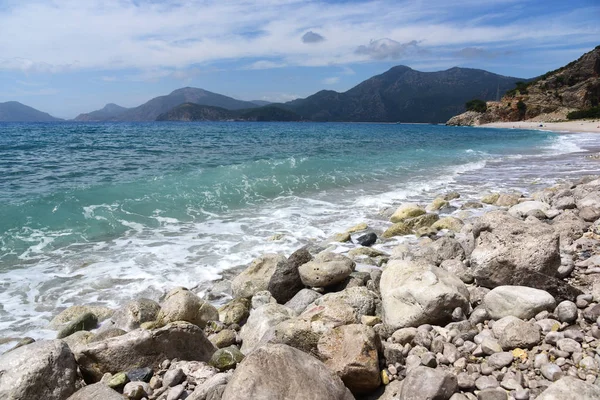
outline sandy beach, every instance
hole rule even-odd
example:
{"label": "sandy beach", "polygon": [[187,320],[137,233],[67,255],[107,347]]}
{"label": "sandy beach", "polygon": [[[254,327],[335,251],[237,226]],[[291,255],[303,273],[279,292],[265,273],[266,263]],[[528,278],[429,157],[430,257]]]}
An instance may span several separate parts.
{"label": "sandy beach", "polygon": [[513,129],[511,128],[523,129],[546,130],[558,132],[565,132],[574,133],[579,132],[600,133],[600,120],[585,120],[581,121],[551,122],[532,122],[528,121],[510,122],[498,122],[480,125],[481,127],[494,128],[504,128]]}

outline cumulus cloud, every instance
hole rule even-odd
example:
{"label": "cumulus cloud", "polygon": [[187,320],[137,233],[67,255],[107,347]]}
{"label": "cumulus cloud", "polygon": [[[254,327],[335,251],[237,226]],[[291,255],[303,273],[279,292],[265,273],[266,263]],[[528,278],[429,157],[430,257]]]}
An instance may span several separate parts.
{"label": "cumulus cloud", "polygon": [[375,60],[398,59],[404,56],[411,51],[418,47],[418,42],[414,40],[406,43],[401,43],[388,38],[383,38],[376,40],[371,40],[369,44],[359,46],[355,51],[356,54],[363,55]]}
{"label": "cumulus cloud", "polygon": [[319,34],[312,31],[307,31],[302,37],[302,42],[308,44],[310,44],[322,42],[326,40],[325,37]]}

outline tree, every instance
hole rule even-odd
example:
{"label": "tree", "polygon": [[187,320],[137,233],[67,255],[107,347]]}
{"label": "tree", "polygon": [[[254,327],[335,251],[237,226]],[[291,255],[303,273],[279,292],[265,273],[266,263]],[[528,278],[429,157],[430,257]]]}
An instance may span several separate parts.
{"label": "tree", "polygon": [[487,110],[487,106],[485,101],[478,99],[473,99],[473,100],[466,102],[465,107],[467,111],[474,111],[483,113]]}
{"label": "tree", "polygon": [[526,104],[521,100],[520,99],[517,103],[517,108],[520,116],[522,119],[525,115],[527,108]]}

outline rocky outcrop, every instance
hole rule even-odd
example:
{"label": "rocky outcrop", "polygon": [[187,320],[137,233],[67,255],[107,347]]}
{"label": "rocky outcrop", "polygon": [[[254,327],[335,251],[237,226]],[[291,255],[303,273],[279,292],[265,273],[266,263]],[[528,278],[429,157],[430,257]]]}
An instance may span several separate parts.
{"label": "rocky outcrop", "polygon": [[77,366],[73,354],[67,345],[59,340],[37,342],[18,348],[0,356],[0,398],[15,400],[45,399],[52,400],[61,400],[65,399],[75,392],[78,379],[77,374]]}
{"label": "rocky outcrop", "polygon": [[301,400],[309,399],[316,400],[353,400],[354,398],[338,376],[332,372],[320,361],[315,358],[289,346],[278,344],[264,346],[252,353],[238,367],[223,393],[222,400],[257,400],[278,399]]}

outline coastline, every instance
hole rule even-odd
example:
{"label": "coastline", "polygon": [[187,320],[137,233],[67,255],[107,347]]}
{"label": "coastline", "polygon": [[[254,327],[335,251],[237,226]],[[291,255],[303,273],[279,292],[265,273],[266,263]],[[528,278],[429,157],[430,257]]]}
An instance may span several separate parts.
{"label": "coastline", "polygon": [[514,122],[496,122],[479,125],[478,127],[489,128],[516,129],[541,130],[562,133],[566,132],[571,133],[600,133],[600,120],[583,120],[581,121],[547,122],[520,121]]}

